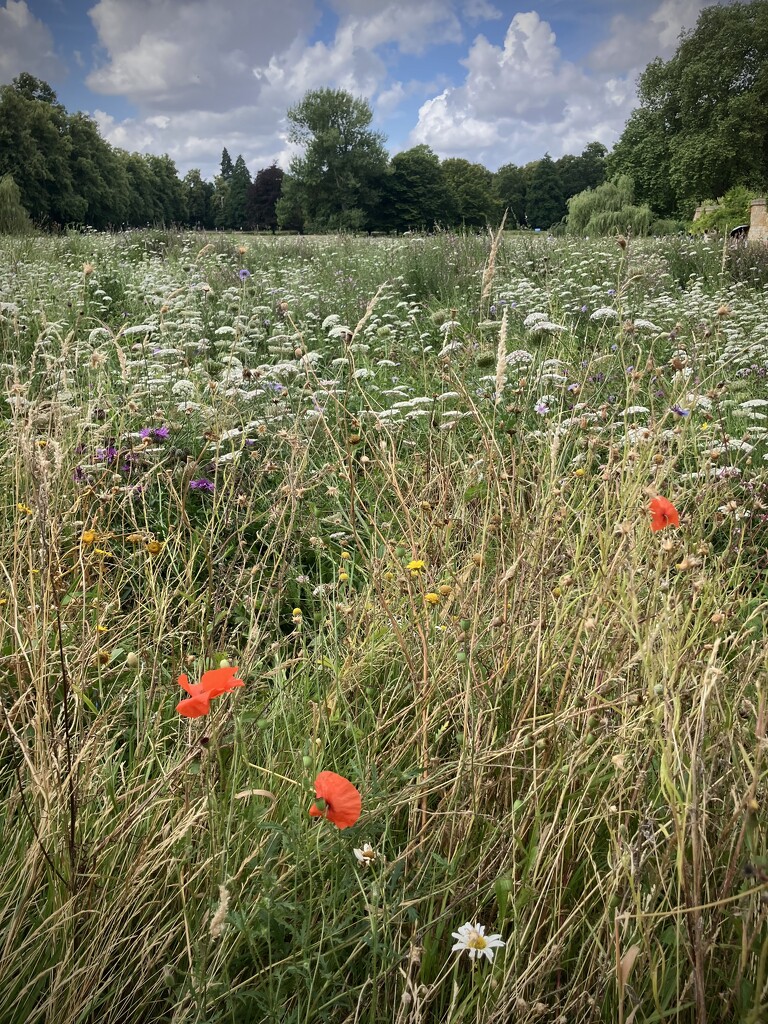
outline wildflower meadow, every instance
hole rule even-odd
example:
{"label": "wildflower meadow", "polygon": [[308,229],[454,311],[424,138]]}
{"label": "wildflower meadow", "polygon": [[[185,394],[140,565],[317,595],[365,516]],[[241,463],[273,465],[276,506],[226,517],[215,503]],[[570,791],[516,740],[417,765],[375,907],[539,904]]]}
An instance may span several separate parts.
{"label": "wildflower meadow", "polygon": [[150,231],[0,239],[2,550],[0,560],[0,952],[0,1024],[281,1024],[417,1022],[759,1022],[768,1020],[768,861],[766,857],[768,525],[768,252],[761,246],[733,249],[710,239],[556,239],[522,233],[416,235],[396,238],[230,236]]}

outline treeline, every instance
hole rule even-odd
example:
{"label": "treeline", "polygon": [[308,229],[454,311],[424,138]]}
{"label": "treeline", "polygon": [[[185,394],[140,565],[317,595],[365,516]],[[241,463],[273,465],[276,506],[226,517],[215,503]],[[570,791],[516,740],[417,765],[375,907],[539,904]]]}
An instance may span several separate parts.
{"label": "treeline", "polygon": [[68,114],[49,85],[26,73],[0,89],[0,179],[11,175],[24,210],[39,227],[86,225],[100,230],[161,224],[228,230],[349,230],[400,231],[497,223],[508,209],[508,224],[546,228],[566,216],[568,198],[583,190],[604,181],[606,148],[594,141],[578,156],[546,157],[521,167],[509,163],[494,173],[477,163],[457,158],[442,160],[426,146],[416,146],[389,159],[380,136],[368,128],[373,115],[367,103],[341,91],[321,90],[308,94],[298,107],[289,112],[295,132],[305,143],[305,154],[295,161],[288,176],[277,166],[262,168],[252,177],[243,157],[223,151],[219,172],[211,183],[195,168],[181,178],[171,157],[132,153],[113,147],[102,138],[94,121],[83,113]]}
{"label": "treeline", "polygon": [[288,111],[289,139],[299,147],[287,173],[275,166],[259,169],[254,178],[241,155],[233,161],[225,148],[213,183],[193,169],[180,179],[171,157],[128,153],[108,145],[89,116],[67,113],[48,84],[24,73],[0,91],[0,225],[24,222],[25,214],[39,226],[88,225],[98,229],[159,224],[225,229],[318,231],[361,230],[385,232],[497,224],[507,210],[507,225],[591,234],[630,230],[634,234],[673,230],[692,217],[695,205],[725,196],[763,194],[768,186],[768,0],[706,7],[670,61],[651,61],[640,79],[639,101],[611,155],[601,143],[591,142],[580,155],[548,156],[520,167],[510,163],[495,171],[461,158],[441,159],[424,144],[389,157],[382,134],[370,128],[374,116],[368,103],[342,90],[315,89]]}
{"label": "treeline", "polygon": [[606,149],[601,143],[591,142],[579,156],[567,155],[555,161],[548,155],[522,167],[507,163],[495,172],[462,158],[441,159],[428,147],[422,144],[388,158],[382,135],[371,128],[373,116],[369,103],[342,90],[322,89],[308,92],[300,104],[288,111],[289,139],[302,147],[303,153],[292,160],[275,213],[281,226],[317,231],[340,230],[399,231],[446,226],[480,227],[500,221],[506,209],[508,225],[546,229],[566,216],[568,199],[585,189],[596,187],[605,180]]}
{"label": "treeline", "polygon": [[213,184],[203,179],[199,170],[191,170],[181,179],[170,156],[132,153],[113,147],[102,138],[94,121],[83,113],[68,114],[49,85],[26,73],[0,89],[0,179],[11,176],[18,190],[22,207],[39,227],[85,225],[98,229],[170,224],[207,228],[274,227],[274,211],[284,173],[277,167],[265,168],[252,179],[241,157],[233,164],[225,150],[221,174]]}

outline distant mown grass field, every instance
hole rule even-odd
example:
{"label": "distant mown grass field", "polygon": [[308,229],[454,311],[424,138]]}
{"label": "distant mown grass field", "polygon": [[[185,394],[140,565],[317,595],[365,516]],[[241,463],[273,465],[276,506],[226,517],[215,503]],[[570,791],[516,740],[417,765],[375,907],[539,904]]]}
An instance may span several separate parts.
{"label": "distant mown grass field", "polygon": [[[753,1022],[768,1020],[768,861],[766,857],[768,512],[768,252],[691,239],[583,240],[445,234],[394,239],[228,237],[152,232],[0,240],[2,550],[0,554],[0,951],[0,1024],[313,1024],[317,1022]],[[345,776],[362,794],[361,818],[346,830],[308,814],[320,770]],[[216,698],[208,716],[179,715],[181,672],[194,682],[225,659],[246,685]],[[504,942],[473,962],[451,936],[462,924],[481,924]],[[680,525],[651,530],[650,503],[658,495],[675,505]]]}

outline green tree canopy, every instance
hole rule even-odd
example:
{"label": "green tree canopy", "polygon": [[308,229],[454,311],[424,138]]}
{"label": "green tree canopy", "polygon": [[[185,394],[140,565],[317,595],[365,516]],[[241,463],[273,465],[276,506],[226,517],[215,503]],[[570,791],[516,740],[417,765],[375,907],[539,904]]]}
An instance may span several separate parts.
{"label": "green tree canopy", "polygon": [[231,177],[234,169],[234,166],[230,155],[226,147],[222,151],[220,166],[220,174],[221,178],[228,182]]}
{"label": "green tree canopy", "polygon": [[548,152],[542,159],[524,167],[526,178],[526,217],[529,227],[546,229],[561,221],[566,214],[567,209],[558,170]]}
{"label": "green tree canopy", "polygon": [[632,179],[625,175],[621,175],[592,189],[586,190],[570,198],[568,204],[567,232],[573,235],[602,235],[624,233],[643,235],[648,233],[653,215],[648,205],[634,206],[634,192]]}
{"label": "green tree canopy", "polygon": [[[293,206],[298,202],[309,227],[317,230],[368,227],[372,226],[384,179],[388,159],[381,134],[371,129],[372,112],[368,102],[341,90],[321,89],[308,92],[299,104],[288,111],[289,140],[303,147],[304,154],[291,161],[290,201]],[[289,207],[283,204],[278,207],[278,216]]]}
{"label": "green tree canopy", "polygon": [[285,176],[283,170],[273,163],[270,167],[259,169],[248,191],[248,216],[250,224],[257,229],[274,231],[278,225],[276,208],[282,192],[283,182]]}
{"label": "green tree canopy", "polygon": [[706,7],[700,14],[694,31],[683,38],[674,56],[667,62],[657,59],[647,66],[639,81],[640,108],[633,113],[610,158],[611,173],[624,172],[633,176],[639,200],[649,203],[657,213],[691,215],[697,202],[708,196],[721,196],[736,184],[764,188],[768,183],[768,0],[754,0],[750,3],[733,3]]}
{"label": "green tree canopy", "polygon": [[508,210],[508,218],[507,223],[509,227],[520,226],[525,223],[526,213],[525,209],[526,187],[525,176],[522,169],[511,163],[502,166],[496,171],[493,177],[493,191],[502,208]]}
{"label": "green tree canopy", "polygon": [[558,170],[562,192],[566,200],[582,191],[599,186],[605,179],[605,161],[607,150],[605,146],[598,142],[593,142],[588,144],[579,156],[565,155],[554,162]]}
{"label": "green tree canopy", "polygon": [[248,197],[251,184],[251,176],[244,159],[242,155],[238,155],[228,182],[224,206],[225,226],[230,229],[239,230],[244,230],[249,227],[248,214]]}
{"label": "green tree canopy", "polygon": [[214,190],[213,184],[204,180],[199,169],[190,169],[182,180],[184,199],[189,224],[194,227],[205,228],[210,228],[214,227],[212,201]]}
{"label": "green tree canopy", "polygon": [[482,165],[460,158],[450,158],[443,161],[441,165],[447,188],[453,206],[455,222],[468,226],[484,226],[490,222],[496,223],[501,217],[500,205],[493,192],[493,174]]}
{"label": "green tree canopy", "polygon": [[32,223],[21,201],[21,193],[10,174],[6,174],[0,180],[0,234],[26,234],[32,231]]}
{"label": "green tree canopy", "polygon": [[430,229],[437,225],[451,223],[453,211],[447,189],[446,177],[437,155],[427,146],[422,144],[397,154],[392,158],[385,196],[386,227],[400,231],[412,229]]}

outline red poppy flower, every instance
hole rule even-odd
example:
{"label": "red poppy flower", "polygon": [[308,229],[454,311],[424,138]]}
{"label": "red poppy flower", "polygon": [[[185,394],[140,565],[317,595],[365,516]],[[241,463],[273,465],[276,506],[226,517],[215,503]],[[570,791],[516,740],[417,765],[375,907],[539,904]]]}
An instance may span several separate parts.
{"label": "red poppy flower", "polygon": [[178,681],[190,696],[179,703],[176,710],[186,717],[195,718],[208,714],[210,710],[210,700],[234,689],[245,685],[242,680],[235,678],[238,667],[226,667],[208,671],[203,674],[199,683],[190,683],[186,674],[180,675]]}
{"label": "red poppy flower", "polygon": [[315,783],[315,791],[317,799],[323,801],[323,808],[314,803],[308,812],[312,816],[326,818],[341,829],[354,825],[360,816],[362,803],[360,793],[350,781],[334,772],[325,771],[318,774]]}
{"label": "red poppy flower", "polygon": [[679,527],[679,515],[677,509],[668,499],[658,496],[651,500],[649,508],[652,517],[650,526],[652,531],[659,531],[670,525]]}

